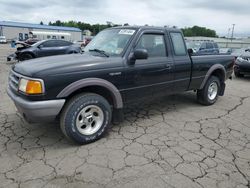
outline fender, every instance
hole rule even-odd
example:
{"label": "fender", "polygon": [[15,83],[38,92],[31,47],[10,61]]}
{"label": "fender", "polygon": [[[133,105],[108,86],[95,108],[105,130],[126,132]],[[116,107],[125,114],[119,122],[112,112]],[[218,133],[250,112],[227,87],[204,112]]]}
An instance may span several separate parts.
{"label": "fender", "polygon": [[105,88],[110,91],[111,94],[114,102],[114,107],[118,109],[123,108],[123,103],[121,95],[118,89],[111,83],[103,79],[97,78],[85,78],[87,79],[82,79],[72,83],[63,89],[57,96],[57,98],[64,98],[68,96],[79,89],[89,86],[100,86]]}
{"label": "fender", "polygon": [[37,56],[36,52],[35,52],[28,50],[27,51],[21,52],[20,55],[27,54],[33,55],[32,56],[33,58],[37,57]]}
{"label": "fender", "polygon": [[201,85],[199,89],[202,89],[205,85],[208,79],[214,71],[218,70],[218,69],[222,71],[223,73],[222,77],[223,79],[223,84],[226,79],[226,71],[224,67],[225,66],[223,66],[220,64],[216,64],[211,67],[210,68],[206,74],[204,80],[203,80]]}

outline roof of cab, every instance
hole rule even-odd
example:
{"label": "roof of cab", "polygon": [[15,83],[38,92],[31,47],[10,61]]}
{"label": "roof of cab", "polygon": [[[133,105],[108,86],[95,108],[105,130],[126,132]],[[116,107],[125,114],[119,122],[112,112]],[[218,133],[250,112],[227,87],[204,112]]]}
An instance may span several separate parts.
{"label": "roof of cab", "polygon": [[152,30],[162,30],[173,31],[177,32],[175,31],[181,32],[181,30],[176,28],[171,27],[167,27],[151,26],[116,26],[118,27],[114,27],[112,28],[123,29],[128,29],[143,30],[147,29]]}

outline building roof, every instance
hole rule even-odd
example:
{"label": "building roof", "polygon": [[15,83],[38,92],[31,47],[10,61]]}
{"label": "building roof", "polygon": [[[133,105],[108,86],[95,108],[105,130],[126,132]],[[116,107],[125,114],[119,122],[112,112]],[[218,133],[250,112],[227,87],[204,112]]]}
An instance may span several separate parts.
{"label": "building roof", "polygon": [[69,27],[58,26],[42,25],[38,24],[22,23],[18,22],[4,21],[0,21],[0,26],[18,27],[25,28],[31,28],[42,29],[55,30],[72,31],[80,32],[81,30],[79,28]]}

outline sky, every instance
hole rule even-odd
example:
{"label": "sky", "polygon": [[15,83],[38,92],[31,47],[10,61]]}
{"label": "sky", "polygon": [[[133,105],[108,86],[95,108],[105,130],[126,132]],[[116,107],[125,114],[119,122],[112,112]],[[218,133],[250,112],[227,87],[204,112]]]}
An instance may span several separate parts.
{"label": "sky", "polygon": [[228,36],[229,29],[232,29],[232,24],[235,24],[235,36],[250,36],[250,0],[73,0],[69,1],[57,0],[44,0],[40,1],[30,0],[0,0],[0,21],[16,21],[30,23],[40,23],[42,20],[47,25],[49,21],[53,22],[57,20],[66,21],[74,20],[93,24],[97,23],[104,24],[108,21],[117,24],[129,23],[131,25],[144,25],[146,24],[156,26],[177,26],[178,28],[191,27],[196,25],[213,29],[221,36]]}

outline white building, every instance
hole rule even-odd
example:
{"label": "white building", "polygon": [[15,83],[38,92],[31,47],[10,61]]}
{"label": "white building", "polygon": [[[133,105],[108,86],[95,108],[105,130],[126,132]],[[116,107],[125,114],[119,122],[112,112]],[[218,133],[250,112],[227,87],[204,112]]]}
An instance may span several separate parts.
{"label": "white building", "polygon": [[84,36],[91,36],[92,34],[93,33],[89,30],[84,30],[83,33]]}
{"label": "white building", "polygon": [[82,40],[82,32],[80,29],[72,27],[52,26],[46,25],[34,24],[24,23],[14,22],[4,21],[0,21],[0,36],[5,36],[8,41],[15,39],[20,40],[25,40],[32,36],[41,40],[48,39],[62,39],[70,41],[75,41]]}

